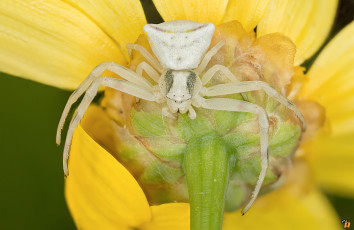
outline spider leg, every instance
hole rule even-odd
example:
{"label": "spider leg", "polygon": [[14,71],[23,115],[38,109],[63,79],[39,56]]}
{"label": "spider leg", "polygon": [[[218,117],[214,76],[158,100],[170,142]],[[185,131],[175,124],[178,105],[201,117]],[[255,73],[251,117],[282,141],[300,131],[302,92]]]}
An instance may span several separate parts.
{"label": "spider leg", "polygon": [[[234,74],[226,67],[222,65],[217,64],[217,65],[212,66],[203,76],[201,80],[202,84],[203,85],[207,84],[215,75],[218,71],[220,71],[232,82],[240,82]],[[241,93],[242,96],[244,100],[248,101],[247,95],[243,93]]]}
{"label": "spider leg", "polygon": [[78,100],[91,84],[95,80],[100,77],[105,70],[109,70],[115,73],[123,78],[140,86],[151,91],[153,87],[148,80],[147,80],[133,71],[113,62],[104,62],[97,66],[72,94],[69,98],[65,107],[58,125],[56,137],[56,142],[59,146],[61,139],[61,131],[64,125],[67,116],[69,112],[72,105]]}
{"label": "spider leg", "polygon": [[67,164],[69,156],[69,152],[72,140],[74,130],[75,130],[87,109],[90,104],[96,95],[98,90],[100,86],[104,86],[112,88],[131,95],[137,97],[150,101],[155,101],[155,96],[153,92],[146,89],[134,83],[127,81],[119,79],[107,77],[103,77],[97,79],[90,85],[75,114],[70,123],[65,143],[63,154],[63,166],[64,172],[67,177],[68,173],[68,168]]}
{"label": "spider leg", "polygon": [[208,70],[203,76],[201,80],[203,85],[206,85],[215,75],[218,71],[221,71],[227,78],[233,82],[239,82],[235,75],[233,75],[231,71],[226,67],[222,65],[216,64],[218,65],[215,65],[209,69]]}
{"label": "spider leg", "polygon": [[224,84],[217,85],[206,88],[203,92],[205,96],[218,96],[232,94],[240,93],[257,90],[263,90],[268,96],[273,98],[286,107],[294,112],[302,124],[303,130],[306,130],[306,122],[303,116],[295,104],[282,95],[275,89],[267,83],[262,81],[246,81],[248,82],[243,82]]}
{"label": "spider leg", "polygon": [[131,52],[131,50],[135,50],[141,53],[141,54],[156,70],[160,73],[162,73],[164,69],[160,63],[155,59],[153,55],[146,50],[143,46],[136,44],[128,43],[126,46],[130,54]]}
{"label": "spider leg", "polygon": [[191,105],[188,111],[188,115],[190,119],[195,119],[196,117],[196,112]]}
{"label": "spider leg", "polygon": [[208,109],[217,110],[221,110],[243,112],[249,112],[258,115],[259,119],[260,142],[261,162],[261,171],[257,183],[253,192],[250,200],[247,204],[242,210],[242,214],[246,213],[252,205],[257,197],[260,190],[265,177],[268,166],[268,131],[269,127],[268,116],[263,108],[255,104],[244,101],[234,99],[224,98],[215,98],[211,99],[206,99],[202,101],[201,107]]}
{"label": "spider leg", "polygon": [[165,107],[162,108],[162,115],[171,119],[176,120],[177,120],[176,116],[173,115],[169,110],[169,108],[165,106]]}
{"label": "spider leg", "polygon": [[194,71],[200,74],[201,73],[204,71],[211,59],[220,49],[221,48],[225,45],[225,41],[223,40],[219,42],[218,42],[213,48],[208,51],[197,68]]}
{"label": "spider leg", "polygon": [[139,64],[136,69],[136,73],[141,76],[143,76],[143,71],[145,71],[154,81],[158,83],[160,76],[156,70],[150,65],[146,62],[144,61],[140,63]]}

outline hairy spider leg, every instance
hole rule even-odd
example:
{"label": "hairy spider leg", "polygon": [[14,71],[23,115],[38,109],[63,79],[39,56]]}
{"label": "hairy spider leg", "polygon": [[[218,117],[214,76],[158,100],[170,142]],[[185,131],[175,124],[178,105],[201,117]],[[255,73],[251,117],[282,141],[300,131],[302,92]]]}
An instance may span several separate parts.
{"label": "hairy spider leg", "polygon": [[92,70],[90,74],[70,96],[65,107],[58,125],[56,137],[56,143],[60,146],[61,138],[61,131],[65,123],[65,120],[69,112],[71,107],[86,90],[90,86],[92,82],[101,76],[104,71],[109,70],[113,72],[123,78],[131,82],[133,82],[147,89],[151,90],[154,88],[149,81],[144,78],[133,71],[113,62],[105,62],[100,64]]}
{"label": "hairy spider leg", "polygon": [[68,173],[68,164],[69,152],[72,140],[74,130],[75,130],[87,109],[90,104],[96,95],[98,90],[100,86],[104,86],[109,87],[114,89],[148,101],[155,101],[155,95],[151,90],[128,81],[114,78],[106,77],[102,77],[95,80],[89,87],[86,92],[84,97],[81,102],[75,114],[70,123],[65,143],[63,155],[63,166],[64,172],[67,177]]}
{"label": "hairy spider leg", "polygon": [[200,73],[204,72],[205,69],[213,56],[225,45],[225,41],[223,40],[219,42],[213,47],[213,48],[208,51],[197,68],[194,71],[200,74]]}
{"label": "hairy spider leg", "polygon": [[150,65],[146,62],[144,61],[140,63],[139,64],[136,69],[136,73],[141,76],[143,76],[143,71],[145,71],[149,77],[157,83],[158,83],[160,76],[158,72]]}
{"label": "hairy spider leg", "polygon": [[130,54],[132,50],[135,50],[141,53],[141,54],[156,70],[160,73],[162,73],[164,69],[162,66],[151,53],[148,52],[143,46],[136,44],[128,43],[126,46]]}
{"label": "hairy spider leg", "polygon": [[242,210],[242,214],[246,213],[252,205],[257,197],[265,177],[268,166],[268,132],[269,126],[268,117],[266,111],[260,106],[249,102],[226,98],[215,98],[211,99],[206,99],[202,102],[201,107],[208,109],[217,110],[221,110],[241,112],[249,112],[258,115],[259,121],[260,140],[261,164],[261,171],[257,183],[253,192],[250,200],[247,204]]}
{"label": "hairy spider leg", "polygon": [[260,90],[264,90],[265,93],[270,97],[274,99],[287,108],[293,111],[300,121],[302,126],[302,130],[306,130],[306,122],[303,116],[295,104],[282,95],[268,83],[261,81],[247,81],[245,82],[231,83],[212,86],[203,90],[205,96],[219,96],[231,94],[242,93],[250,91]]}

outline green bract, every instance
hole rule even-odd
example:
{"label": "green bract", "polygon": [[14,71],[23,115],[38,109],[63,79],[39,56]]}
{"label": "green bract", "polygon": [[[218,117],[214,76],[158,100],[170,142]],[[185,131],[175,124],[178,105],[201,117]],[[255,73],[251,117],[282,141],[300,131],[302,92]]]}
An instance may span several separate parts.
{"label": "green bract", "polygon": [[[199,183],[199,176],[208,177],[214,175],[223,175],[222,170],[214,165],[220,164],[229,167],[225,177],[225,211],[233,211],[240,208],[245,201],[247,201],[257,181],[261,168],[259,148],[258,118],[254,115],[249,113],[222,111],[213,111],[202,109],[197,109],[197,118],[192,120],[185,114],[178,114],[175,120],[162,116],[160,107],[148,102],[141,102],[131,110],[131,125],[133,132],[129,132],[122,128],[127,134],[118,149],[120,161],[131,171],[144,190],[151,204],[159,204],[169,202],[190,202],[191,185]],[[263,187],[269,187],[277,181],[283,172],[285,159],[289,159],[297,147],[301,133],[301,129],[290,112],[283,108],[267,96],[263,95],[267,100],[263,107],[267,108],[270,119],[269,144],[269,158],[270,162]],[[204,171],[209,172],[215,166],[218,170],[209,175],[193,171],[197,168],[194,163],[199,159],[203,159],[204,154],[208,155],[208,162],[201,163]],[[198,177],[189,178],[187,183],[186,175],[188,171],[193,172],[191,175]],[[243,100],[242,95],[231,95],[235,99]],[[223,197],[219,197],[220,202],[224,202]]]}

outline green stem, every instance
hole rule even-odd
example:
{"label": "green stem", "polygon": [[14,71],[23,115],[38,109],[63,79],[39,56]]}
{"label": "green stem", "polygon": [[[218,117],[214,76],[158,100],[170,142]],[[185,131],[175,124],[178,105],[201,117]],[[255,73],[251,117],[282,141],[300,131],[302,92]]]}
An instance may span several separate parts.
{"label": "green stem", "polygon": [[230,174],[234,166],[235,160],[225,143],[219,136],[213,134],[197,138],[189,142],[184,158],[184,169],[187,180],[190,206],[190,230],[220,230],[222,227],[224,208],[225,198]]}

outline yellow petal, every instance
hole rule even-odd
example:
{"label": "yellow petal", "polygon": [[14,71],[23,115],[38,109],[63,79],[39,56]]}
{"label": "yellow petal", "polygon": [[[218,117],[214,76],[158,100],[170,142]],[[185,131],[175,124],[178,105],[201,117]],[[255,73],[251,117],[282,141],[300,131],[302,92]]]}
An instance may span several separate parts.
{"label": "yellow petal", "polygon": [[0,71],[8,73],[17,76],[62,88],[73,89],[86,77],[95,66],[104,61],[112,61],[123,64],[126,62],[118,45],[98,26],[85,15],[78,10],[67,4],[60,1],[49,0],[37,1],[3,0],[0,3]]}
{"label": "yellow petal", "polygon": [[68,3],[86,15],[93,21],[110,37],[120,46],[128,58],[128,53],[126,50],[126,44],[135,42],[139,34],[141,34],[143,30],[143,27],[146,23],[144,12],[142,7],[140,1],[136,0],[92,0],[88,1],[76,0],[64,0]]}
{"label": "yellow petal", "polygon": [[263,16],[267,8],[270,1],[271,0],[229,0],[229,2],[226,11],[225,18],[224,16],[223,22],[227,22],[229,21],[236,20],[240,22],[246,30],[247,31],[253,30],[259,22]]}
{"label": "yellow petal", "polygon": [[179,20],[187,20],[186,15],[184,11],[183,5],[183,1],[181,0],[153,0],[153,2],[155,6],[164,20],[164,21]]}
{"label": "yellow petal", "polygon": [[354,138],[354,131],[352,134],[340,135],[332,136],[334,135],[321,135],[314,140],[313,142],[306,145],[306,149],[309,154],[315,154],[309,159],[314,172],[316,181],[327,191],[339,195],[354,198],[354,170],[353,166],[354,158],[354,146],[353,142]]}
{"label": "yellow petal", "polygon": [[354,74],[354,21],[339,33],[323,50],[311,68],[308,74],[309,80],[301,92],[301,96],[307,98],[315,100],[325,107],[327,120],[331,130],[319,136],[305,147],[308,153],[312,155],[310,159],[311,164],[315,173],[315,177],[322,187],[331,192],[346,196],[353,197],[354,193],[354,170],[353,166],[354,158],[354,146],[353,142],[354,138]]}
{"label": "yellow petal", "polygon": [[276,32],[280,32],[292,39],[292,41],[297,45],[297,53],[295,59],[295,65],[299,65],[305,60],[313,55],[319,48],[325,40],[330,30],[334,20],[337,8],[338,0],[329,0],[325,1],[321,0],[272,0],[270,3],[263,17],[257,27],[257,34],[260,36],[270,33]]}
{"label": "yellow petal", "polygon": [[339,33],[323,50],[311,68],[308,74],[309,78],[309,82],[306,84],[301,92],[301,96],[307,98],[315,100],[325,107],[326,111],[326,115],[332,126],[332,135],[354,134],[354,64],[354,22],[352,22]]}
{"label": "yellow petal", "polygon": [[130,173],[111,155],[100,146],[79,126],[75,131],[70,154],[71,154],[69,165],[70,174],[66,180],[66,198],[71,213],[79,229],[124,229],[128,227],[136,227],[151,219],[151,211],[145,196],[139,185]]}
{"label": "yellow petal", "polygon": [[226,213],[224,217],[224,221],[223,230],[244,229],[252,230],[253,229],[262,229],[281,230],[285,229],[290,230],[306,229],[321,230],[328,230],[341,229],[340,220],[326,198],[317,190],[312,190],[300,197],[295,196],[285,187],[283,187],[262,197],[257,200],[249,212],[242,216],[240,212]]}
{"label": "yellow petal", "polygon": [[221,23],[225,13],[228,2],[228,0],[207,0],[203,1],[185,0],[177,0],[173,1],[169,0],[153,0],[154,3],[157,9],[165,21],[176,20],[190,20],[204,23],[209,22],[213,23],[217,25]]}
{"label": "yellow petal", "polygon": [[181,230],[185,230],[189,229],[189,223],[190,207],[188,203],[170,203],[157,206],[152,206],[153,218],[151,222],[147,223],[138,229],[145,230]]}

